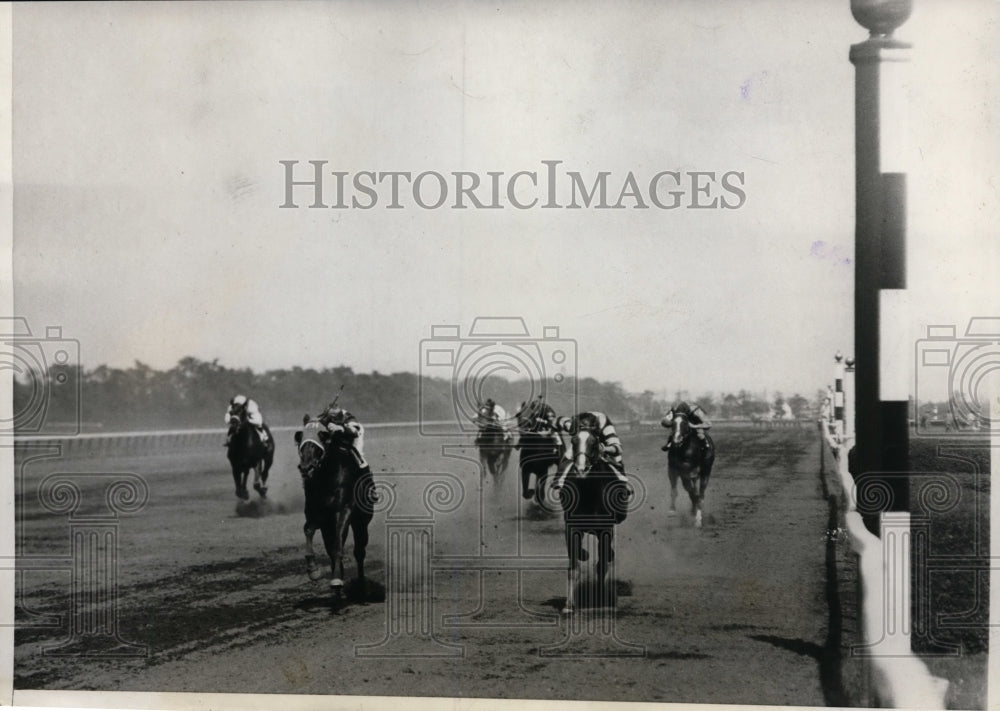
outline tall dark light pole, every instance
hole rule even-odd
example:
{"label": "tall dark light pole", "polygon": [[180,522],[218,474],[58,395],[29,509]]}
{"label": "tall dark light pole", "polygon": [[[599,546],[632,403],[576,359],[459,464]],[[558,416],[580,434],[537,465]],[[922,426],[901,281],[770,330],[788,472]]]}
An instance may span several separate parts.
{"label": "tall dark light pole", "polygon": [[[855,409],[858,424],[854,472],[860,501],[878,502],[880,507],[891,511],[908,511],[908,443],[909,352],[905,347],[905,338],[896,338],[907,329],[905,244],[906,176],[904,169],[906,111],[903,96],[902,70],[909,59],[911,45],[892,38],[893,31],[910,16],[912,0],[851,0],[852,15],[871,33],[866,40],[851,47],[850,60],[856,67],[855,101],[856,165],[855,300],[855,355],[857,363]],[[866,527],[879,535],[881,515],[870,507],[864,514]]]}

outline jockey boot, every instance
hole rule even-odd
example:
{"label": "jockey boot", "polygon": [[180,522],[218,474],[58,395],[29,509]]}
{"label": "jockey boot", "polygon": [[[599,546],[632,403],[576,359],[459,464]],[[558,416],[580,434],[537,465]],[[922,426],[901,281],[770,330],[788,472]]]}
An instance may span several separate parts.
{"label": "jockey boot", "polygon": [[232,436],[234,432],[234,427],[230,426],[227,432],[225,440],[222,447],[228,448],[230,444]]}
{"label": "jockey boot", "polygon": [[265,443],[269,440],[267,430],[264,426],[255,427],[259,436],[261,443]]}
{"label": "jockey boot", "polygon": [[668,452],[671,446],[671,443],[669,441],[661,447],[661,451]]}
{"label": "jockey boot", "polygon": [[710,457],[713,453],[711,444],[708,439],[704,434],[699,431],[699,438],[704,458],[706,459]]}

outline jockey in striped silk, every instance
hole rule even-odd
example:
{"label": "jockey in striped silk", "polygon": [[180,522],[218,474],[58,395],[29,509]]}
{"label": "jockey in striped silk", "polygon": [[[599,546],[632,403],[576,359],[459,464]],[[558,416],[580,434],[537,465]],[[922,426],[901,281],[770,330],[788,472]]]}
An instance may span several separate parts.
{"label": "jockey in striped silk", "polygon": [[[623,450],[620,439],[613,424],[608,416],[601,412],[593,411],[580,413],[574,417],[560,417],[556,419],[556,426],[558,430],[574,436],[581,430],[585,430],[598,439],[600,451],[619,480],[627,482],[624,470],[623,455]],[[558,488],[562,486],[569,471],[573,464],[575,453],[566,452],[560,465],[559,472],[555,485]]]}

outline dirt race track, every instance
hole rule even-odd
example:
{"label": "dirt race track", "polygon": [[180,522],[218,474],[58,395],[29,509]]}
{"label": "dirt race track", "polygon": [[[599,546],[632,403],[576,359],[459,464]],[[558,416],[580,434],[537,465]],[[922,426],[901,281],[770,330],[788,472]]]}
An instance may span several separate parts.
{"label": "dirt race track", "polygon": [[[30,569],[22,572],[15,655],[15,689],[42,689],[403,695],[816,705],[859,703],[854,678],[842,674],[843,628],[855,624],[828,564],[828,507],[818,474],[818,437],[813,429],[715,429],[718,458],[707,496],[705,527],[694,529],[683,491],[671,515],[660,431],[622,433],[629,472],[640,484],[640,504],[617,530],[617,607],[581,611],[571,620],[558,615],[566,595],[566,572],[548,563],[564,555],[561,518],[519,498],[515,458],[502,480],[481,484],[472,446],[442,452],[442,439],[417,436],[413,430],[372,430],[367,451],[377,480],[390,487],[396,502],[375,515],[368,554],[371,601],[334,603],[325,583],[307,579],[301,545],[302,499],[290,436],[279,440],[268,506],[237,506],[222,446],[191,452],[72,459],[29,459],[45,450],[20,452],[18,540],[23,557],[66,556],[71,548],[67,515],[48,512],[39,505],[38,483],[50,473],[136,473],[150,488],[146,507],[117,521],[118,631],[120,639],[140,647],[122,648],[69,639],[70,571]],[[417,561],[435,556],[434,569],[386,569],[387,536],[406,530],[431,530],[410,539]],[[77,518],[105,506],[100,491],[85,488]],[[483,556],[514,558],[505,570],[476,570]],[[94,656],[125,651],[140,657]],[[41,651],[58,646],[66,657]],[[390,600],[380,600],[388,581]]]}

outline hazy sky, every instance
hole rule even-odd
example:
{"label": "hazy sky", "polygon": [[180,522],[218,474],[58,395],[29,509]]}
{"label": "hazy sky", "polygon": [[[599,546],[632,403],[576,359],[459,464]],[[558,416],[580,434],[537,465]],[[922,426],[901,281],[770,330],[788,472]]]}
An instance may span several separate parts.
{"label": "hazy sky", "polygon": [[[14,8],[15,309],[39,330],[54,324],[79,341],[84,364],[171,366],[185,355],[256,368],[350,365],[359,371],[419,370],[420,343],[437,323],[469,327],[476,316],[523,316],[533,334],[553,325],[576,343],[580,374],[659,391],[770,388],[810,395],[829,381],[832,352],[851,349],[854,239],[853,70],[847,50],[866,36],[844,2],[699,0],[667,3],[398,3],[19,5]],[[910,277],[914,339],[926,323],[962,323],[971,315],[997,315],[1000,135],[996,2],[917,2],[913,17],[896,35],[914,43],[911,71]],[[308,192],[296,192],[299,209],[278,209],[285,197],[283,160],[325,160],[339,171],[543,172],[542,160],[559,160],[589,180],[608,170],[612,203],[629,170],[643,183],[660,171],[742,171],[746,201],[739,209],[424,210],[410,200],[404,209],[307,209]],[[545,194],[522,182],[524,200]]]}

